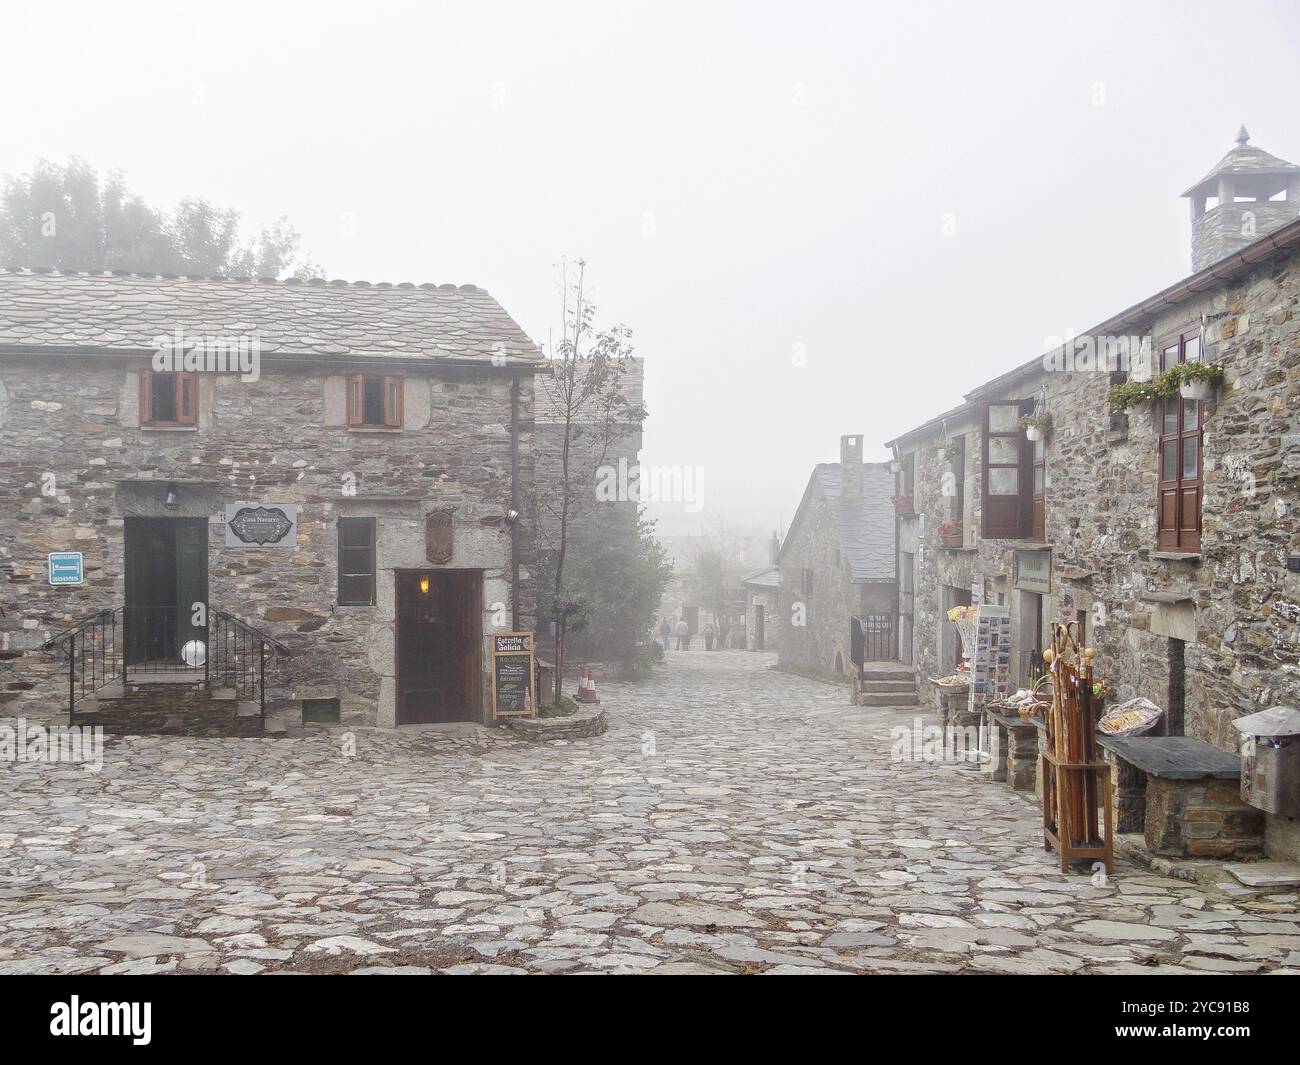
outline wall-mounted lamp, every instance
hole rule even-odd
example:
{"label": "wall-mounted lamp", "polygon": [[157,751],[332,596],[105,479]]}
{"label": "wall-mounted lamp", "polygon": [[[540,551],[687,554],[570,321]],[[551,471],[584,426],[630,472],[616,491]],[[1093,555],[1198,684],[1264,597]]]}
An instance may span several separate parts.
{"label": "wall-mounted lamp", "polygon": [[516,524],[519,520],[521,516],[520,512],[516,509],[512,507],[506,510],[503,516],[506,523],[510,525]]}
{"label": "wall-mounted lamp", "polygon": [[422,575],[419,579],[419,589],[422,594],[427,594],[430,586],[430,579],[428,575]]}
{"label": "wall-mounted lamp", "polygon": [[175,509],[179,507],[180,497],[179,492],[175,484],[168,484],[163,505],[168,509]]}

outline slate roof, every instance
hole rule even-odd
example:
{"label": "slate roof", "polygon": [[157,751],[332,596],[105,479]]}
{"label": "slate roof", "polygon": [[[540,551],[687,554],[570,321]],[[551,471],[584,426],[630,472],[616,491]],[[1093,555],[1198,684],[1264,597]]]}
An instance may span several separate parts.
{"label": "slate roof", "polygon": [[155,350],[158,335],[171,336],[178,326],[188,335],[229,336],[258,332],[261,354],[318,358],[384,357],[389,359],[490,361],[498,350],[508,364],[543,363],[542,352],[492,296],[475,286],[397,284],[335,281],[294,281],[171,277],[114,273],[62,273],[55,271],[0,269],[0,347],[88,348],[98,352]]}
{"label": "slate roof", "polygon": [[1181,195],[1190,197],[1204,186],[1217,186],[1218,177],[1223,174],[1272,176],[1292,173],[1300,171],[1299,167],[1245,142],[1248,136],[1243,127],[1236,146],[1225,154],[1208,174]]}
{"label": "slate roof", "polygon": [[758,571],[745,578],[741,582],[743,586],[757,588],[780,588],[780,577],[779,570],[773,566]]}
{"label": "slate roof", "polygon": [[815,466],[814,477],[836,520],[840,542],[854,582],[896,580],[895,549],[895,509],[890,501],[895,492],[895,478],[887,463],[863,463],[863,496],[860,505],[852,507],[841,499],[840,463],[826,463]]}

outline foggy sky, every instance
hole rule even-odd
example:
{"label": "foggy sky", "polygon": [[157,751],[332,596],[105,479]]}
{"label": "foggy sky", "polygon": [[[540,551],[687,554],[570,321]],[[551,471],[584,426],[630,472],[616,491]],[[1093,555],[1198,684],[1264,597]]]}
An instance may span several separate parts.
{"label": "foggy sky", "polygon": [[1213,166],[1245,122],[1257,147],[1300,162],[1300,6],[1292,3],[997,4],[647,3],[6,4],[0,173],[26,172],[37,159],[79,155],[103,171],[120,167],[134,190],[159,207],[196,195],[239,210],[250,225],[287,214],[331,279],[474,283],[489,289],[534,338],[544,342],[559,313],[555,263],[585,257],[602,322],[626,322],[647,365],[646,463],[704,467],[705,512],[655,506],[665,532],[689,532],[714,515],[762,530],[790,521],[814,462],[836,460],[840,433],[865,433],[869,459],[884,460],[883,441],[958,402],[963,391],[1043,351],[1045,337],[1085,329],[1190,272],[1188,210],[1179,193]]}

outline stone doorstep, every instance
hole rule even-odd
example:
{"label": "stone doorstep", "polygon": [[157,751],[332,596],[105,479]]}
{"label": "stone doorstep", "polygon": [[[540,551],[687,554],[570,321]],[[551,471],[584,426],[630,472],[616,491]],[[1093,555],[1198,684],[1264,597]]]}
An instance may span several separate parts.
{"label": "stone doorstep", "polygon": [[873,692],[862,692],[855,695],[854,702],[860,706],[891,707],[914,706],[919,705],[919,698],[913,690],[909,692],[883,693]]}
{"label": "stone doorstep", "polygon": [[1222,867],[1242,884],[1248,887],[1263,889],[1300,886],[1300,863],[1276,861],[1261,861],[1249,863],[1230,863]]}
{"label": "stone doorstep", "polygon": [[901,680],[879,680],[869,677],[858,683],[858,690],[862,692],[915,692],[916,688],[914,682]]}

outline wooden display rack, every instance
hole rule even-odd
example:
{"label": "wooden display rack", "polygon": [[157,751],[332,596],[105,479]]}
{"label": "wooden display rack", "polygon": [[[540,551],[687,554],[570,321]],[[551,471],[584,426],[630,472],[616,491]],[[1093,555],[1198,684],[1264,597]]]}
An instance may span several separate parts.
{"label": "wooden display rack", "polygon": [[[1066,873],[1072,861],[1103,860],[1106,873],[1112,873],[1114,864],[1112,794],[1110,786],[1110,765],[1105,762],[1059,763],[1053,754],[1043,751],[1040,755],[1040,774],[1045,782],[1043,808],[1044,850],[1057,850],[1060,856],[1061,872]],[[1094,774],[1100,785],[1103,814],[1103,832],[1100,840],[1083,843],[1072,843],[1081,830],[1087,833],[1082,838],[1091,840],[1096,831],[1096,806],[1085,810],[1085,825],[1072,824],[1069,803],[1062,804],[1058,814],[1052,809],[1056,796],[1088,791],[1082,781],[1072,778],[1071,774],[1081,777],[1085,774]]]}
{"label": "wooden display rack", "polygon": [[[1109,765],[1099,757],[1097,746],[1097,707],[1093,694],[1093,648],[1080,649],[1072,623],[1053,624],[1053,645],[1044,655],[1052,682],[1052,705],[1046,716],[1045,744],[1039,762],[1043,807],[1044,849],[1058,851],[1063,874],[1073,861],[1102,860],[1107,873],[1113,872],[1113,815]],[[1099,836],[1097,821],[1098,806],[1102,808],[1103,826]]]}

